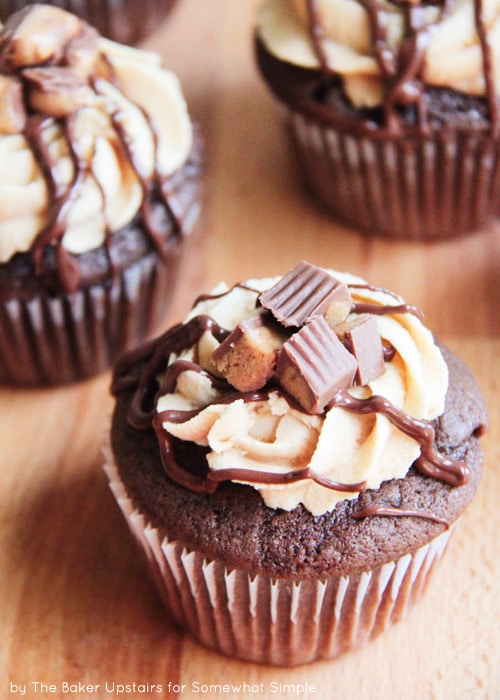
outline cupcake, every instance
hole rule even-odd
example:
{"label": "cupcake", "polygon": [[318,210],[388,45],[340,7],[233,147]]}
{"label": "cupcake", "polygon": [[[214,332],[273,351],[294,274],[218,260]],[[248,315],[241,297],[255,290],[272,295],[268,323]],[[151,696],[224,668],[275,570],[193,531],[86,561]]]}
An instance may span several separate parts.
{"label": "cupcake", "polygon": [[[83,0],[49,0],[48,4],[59,7],[77,15],[94,26],[102,35],[118,42],[128,44],[135,44],[155,30],[175,4],[175,0],[141,0],[140,7],[140,18],[137,11],[138,7],[137,0]],[[0,21],[4,21],[12,14],[23,8],[27,5],[36,4],[35,0],[0,0]]]}
{"label": "cupcake", "polygon": [[448,3],[395,0],[380,3],[358,0],[265,0],[259,11],[255,35],[256,56],[262,78],[284,107],[303,176],[313,197],[342,222],[358,230],[405,239],[422,240],[450,238],[481,228],[497,215],[500,181],[498,177],[499,141],[500,42],[497,37],[500,26],[497,2],[487,3],[464,0]]}
{"label": "cupcake", "polygon": [[479,481],[482,459],[479,438],[488,420],[483,400],[472,375],[455,355],[435,343],[418,310],[390,291],[365,283],[362,279],[302,262],[281,278],[250,280],[230,287],[223,285],[197,300],[185,320],[152,342],[124,356],[115,368],[112,387],[116,400],[105,467],[113,491],[173,618],[203,645],[231,657],[267,664],[290,666],[338,656],[381,634],[419,599]]}
{"label": "cupcake", "polygon": [[161,68],[158,56],[106,40],[85,22],[59,8],[37,5],[13,14],[0,31],[0,273],[0,382],[26,386],[56,385],[89,377],[108,368],[120,353],[161,330],[168,302],[174,291],[186,238],[193,231],[199,212],[200,142],[193,129],[176,76]]}

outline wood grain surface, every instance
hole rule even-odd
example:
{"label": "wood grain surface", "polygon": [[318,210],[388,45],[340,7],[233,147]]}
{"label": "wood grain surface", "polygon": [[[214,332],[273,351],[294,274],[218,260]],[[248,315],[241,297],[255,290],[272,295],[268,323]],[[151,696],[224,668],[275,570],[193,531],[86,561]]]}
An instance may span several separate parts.
{"label": "wood grain surface", "polygon": [[332,662],[321,662],[290,670],[240,663],[206,651],[176,628],[163,610],[101,470],[101,451],[112,406],[108,374],[79,385],[47,391],[0,390],[0,698],[61,698],[275,698],[446,700],[500,698],[500,558],[498,554],[500,462],[500,225],[456,241],[421,245],[370,239],[335,223],[311,204],[297,176],[276,105],[257,75],[250,42],[255,0],[184,0],[145,45],[161,52],[165,63],[179,74],[194,119],[199,125],[207,146],[203,221],[207,236],[197,255],[193,250],[170,320],[180,319],[196,293],[223,279],[230,283],[250,277],[283,273],[303,257],[317,264],[358,273],[373,282],[395,289],[424,310],[428,326],[469,364],[480,384],[490,409],[491,427],[483,442],[486,453],[484,475],[477,496],[463,518],[424,600],[400,623],[368,647]]}

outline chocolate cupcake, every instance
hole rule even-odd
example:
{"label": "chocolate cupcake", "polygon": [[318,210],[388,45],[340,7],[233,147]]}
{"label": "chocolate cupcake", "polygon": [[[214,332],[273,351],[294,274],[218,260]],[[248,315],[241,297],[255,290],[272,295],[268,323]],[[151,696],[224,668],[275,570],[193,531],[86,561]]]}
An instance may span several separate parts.
{"label": "chocolate cupcake", "polygon": [[85,378],[107,369],[120,353],[159,331],[175,288],[186,237],[193,231],[199,211],[200,142],[193,129],[176,76],[161,68],[158,56],[110,42],[73,14],[45,5],[38,5],[13,14],[0,33],[0,299],[0,382],[28,386],[53,385]]}
{"label": "chocolate cupcake", "polygon": [[479,439],[488,418],[478,386],[463,363],[447,349],[438,347],[422,323],[420,312],[394,294],[348,274],[325,270],[303,262],[282,278],[247,281],[229,288],[223,285],[197,301],[185,320],[148,344],[123,357],[114,371],[113,388],[116,400],[106,469],[113,491],[144,554],[172,617],[201,643],[229,656],[266,664],[291,665],[335,657],[372,639],[403,617],[408,607],[419,599],[479,481],[482,461]]}
{"label": "chocolate cupcake", "polygon": [[359,230],[398,238],[420,240],[452,237],[480,228],[497,215],[499,194],[499,142],[500,43],[497,38],[499,26],[496,1],[488,5],[482,0],[453,0],[447,3],[361,0],[265,0],[258,15],[255,40],[258,65],[264,80],[286,109],[287,118],[305,180],[314,197],[338,219]]}
{"label": "chocolate cupcake", "polygon": [[[174,6],[176,0],[140,0],[140,16],[138,12],[138,4],[136,0],[49,0],[45,4],[52,5],[73,13],[91,24],[104,36],[118,42],[128,44],[135,44],[155,30]],[[0,21],[4,21],[12,14],[22,9],[27,5],[38,4],[35,0],[0,0]]]}

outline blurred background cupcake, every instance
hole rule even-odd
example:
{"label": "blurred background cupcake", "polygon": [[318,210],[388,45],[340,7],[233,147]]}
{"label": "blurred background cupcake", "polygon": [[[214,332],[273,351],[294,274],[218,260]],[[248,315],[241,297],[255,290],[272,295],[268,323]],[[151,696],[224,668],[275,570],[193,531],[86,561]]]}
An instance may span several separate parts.
{"label": "blurred background cupcake", "polygon": [[[119,42],[129,44],[135,44],[152,32],[165,17],[175,4],[177,0],[143,0],[139,3],[135,0],[48,0],[47,4],[62,8],[77,15],[91,24],[104,36]],[[0,0],[0,21],[4,21],[13,13],[27,5],[36,3],[23,0]]]}
{"label": "blurred background cupcake", "polygon": [[29,386],[57,384],[85,378],[104,370],[124,351],[161,327],[176,288],[187,235],[193,233],[199,212],[200,139],[193,129],[177,77],[160,66],[159,56],[103,39],[90,25],[62,9],[36,4],[10,17],[0,33],[0,294],[0,382]]}
{"label": "blurred background cupcake", "polygon": [[365,2],[354,0],[264,0],[257,17],[256,54],[261,74],[277,98],[284,104],[305,179],[312,194],[338,218],[355,229],[407,239],[451,238],[480,227],[497,215],[500,190],[498,96],[500,89],[500,52],[498,4],[460,0],[454,3],[400,2]]}

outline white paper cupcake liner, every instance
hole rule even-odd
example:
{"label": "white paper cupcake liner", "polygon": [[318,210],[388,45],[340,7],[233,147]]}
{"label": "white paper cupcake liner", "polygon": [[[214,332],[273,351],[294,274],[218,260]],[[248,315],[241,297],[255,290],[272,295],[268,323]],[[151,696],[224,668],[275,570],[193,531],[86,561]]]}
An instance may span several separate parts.
{"label": "white paper cupcake liner", "polygon": [[250,575],[243,571],[227,568],[223,562],[210,559],[194,551],[189,551],[180,541],[168,541],[135,509],[108,450],[105,468],[112,491],[140,548],[146,556],[152,573],[168,610],[180,626],[188,631],[204,646],[233,658],[274,665],[292,666],[323,658],[334,658],[375,638],[404,616],[409,606],[420,598],[436,565],[442,557],[452,532],[451,528],[414,552],[374,569],[350,576],[298,581],[272,579],[264,575]]}
{"label": "white paper cupcake liner", "polygon": [[421,240],[454,237],[480,228],[498,214],[498,197],[500,193],[500,142],[483,133],[439,132],[420,138],[372,138],[337,131],[334,127],[313,120],[298,112],[290,111],[288,115],[292,135],[307,184],[312,194],[337,217],[348,225],[364,231],[405,239]]}
{"label": "white paper cupcake liner", "polygon": [[151,253],[127,268],[110,282],[92,286],[74,293],[54,297],[40,295],[30,300],[11,299],[0,304],[0,383],[24,386],[40,386],[66,383],[90,377],[109,368],[120,353],[138,343],[155,330],[166,314],[175,286],[177,259],[165,266],[155,253]]}

